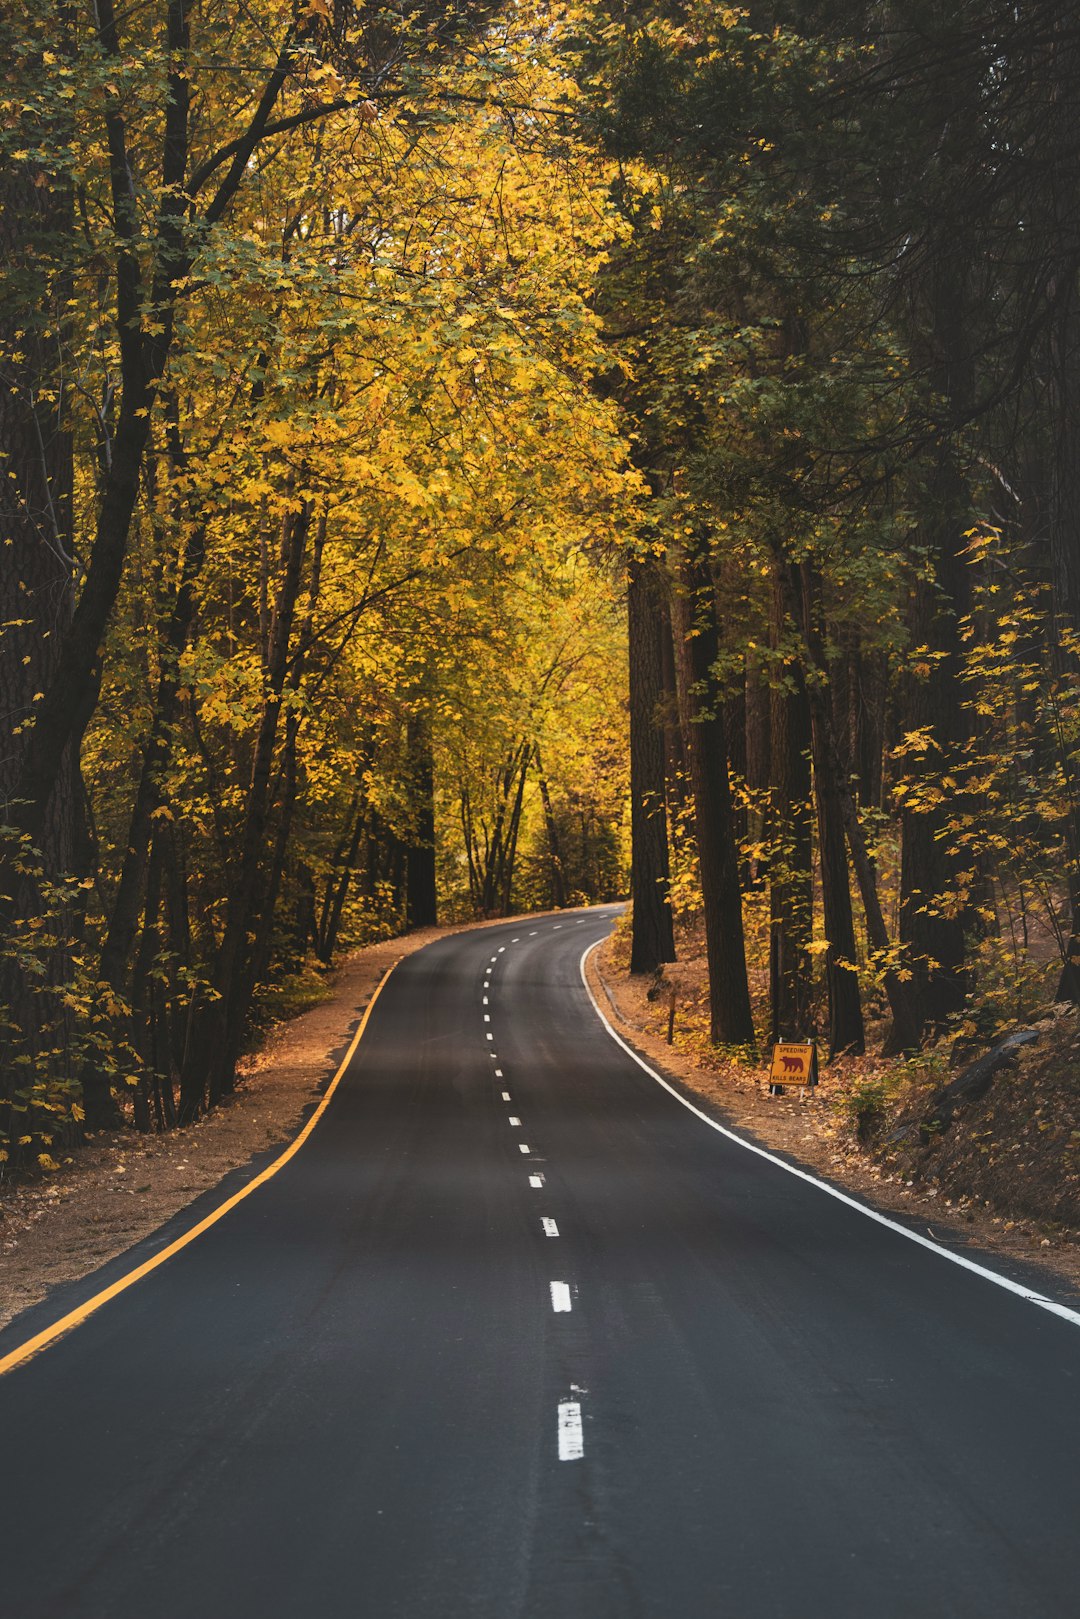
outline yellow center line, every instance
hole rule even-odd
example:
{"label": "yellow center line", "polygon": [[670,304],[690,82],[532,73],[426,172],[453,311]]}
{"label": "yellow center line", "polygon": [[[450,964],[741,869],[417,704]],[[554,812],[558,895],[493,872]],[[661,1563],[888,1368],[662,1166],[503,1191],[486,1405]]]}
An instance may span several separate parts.
{"label": "yellow center line", "polygon": [[326,1110],[356,1051],[377,1000],[391,974],[399,963],[395,961],[383,975],[370,999],[346,1053],[317,1107],[303,1128],[280,1156],[253,1179],[190,1229],[157,1254],[131,1270],[0,1359],[0,1377],[81,1324],[104,1305],[160,1266],[206,1231],[285,1166],[305,1143]]}

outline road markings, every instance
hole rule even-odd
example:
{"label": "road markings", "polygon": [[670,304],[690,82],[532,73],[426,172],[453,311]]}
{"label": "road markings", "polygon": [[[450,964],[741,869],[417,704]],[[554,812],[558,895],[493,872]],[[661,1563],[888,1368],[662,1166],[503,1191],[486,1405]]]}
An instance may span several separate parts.
{"label": "road markings", "polygon": [[580,1401],[560,1401],[558,1407],[558,1454],[560,1461],[570,1461],[583,1458],[584,1452],[582,1419]]}
{"label": "road markings", "polygon": [[542,1173],[538,1173],[529,1175],[530,1186],[538,1189],[543,1187],[544,1183],[544,1177]]}
{"label": "road markings", "polygon": [[511,1099],[511,1094],[507,1091],[503,1091],[501,1094],[503,1101],[509,1102]]}
{"label": "road markings", "polygon": [[506,947],[499,947],[498,954],[505,953]]}
{"label": "road markings", "polygon": [[486,1023],[490,1023],[491,1019],[490,1014],[486,1013],[483,1015],[483,1019]]}
{"label": "road markings", "polygon": [[559,1237],[559,1232],[556,1220],[547,1217],[542,1217],[542,1223],[545,1234],[549,1237]]}
{"label": "road markings", "polygon": [[493,954],[490,958],[491,963],[496,963],[497,959],[497,954]]}
{"label": "road markings", "polygon": [[520,1128],[521,1126],[521,1118],[514,1116],[510,1116],[508,1121],[511,1127]]}
{"label": "road markings", "polygon": [[511,939],[511,944],[519,942],[519,937],[516,937]]}
{"label": "road markings", "polygon": [[879,1211],[858,1201],[841,1190],[753,1144],[711,1118],[686,1098],[648,1064],[614,1029],[599,1006],[586,976],[585,965],[587,958],[604,940],[599,940],[586,947],[580,959],[579,968],[581,977],[596,1015],[609,1035],[643,1071],[704,1123],[739,1147],[765,1160],[781,1170],[813,1186],[862,1215],[954,1264],[1075,1325],[1080,1327],[1080,1312],[1019,1284],[1004,1276],[898,1223]]}
{"label": "road markings", "polygon": [[554,924],[552,929],[553,931],[561,929],[562,924]]}
{"label": "road markings", "polygon": [[487,1006],[489,1003],[489,997],[485,994],[482,999],[482,1005]]}
{"label": "road markings", "polygon": [[493,1038],[493,1034],[490,1030],[486,1034],[486,1039],[492,1042]]}
{"label": "road markings", "polygon": [[532,930],[528,936],[533,937],[537,936],[537,930]]}
{"label": "road markings", "polygon": [[519,1143],[519,1151],[524,1154],[529,1154],[531,1149],[526,1143]]}
{"label": "road markings", "polygon": [[569,1285],[561,1281],[553,1281],[549,1284],[553,1311],[557,1313],[566,1313],[571,1311],[572,1305]]}
{"label": "road markings", "polygon": [[0,1376],[27,1360],[78,1326],[104,1305],[163,1264],[214,1225],[235,1207],[268,1181],[292,1159],[308,1139],[327,1109],[357,1050],[379,996],[398,963],[388,968],[372,994],[355,1033],[339,1066],[317,1106],[304,1127],[278,1158],[194,1226],[156,1254],[119,1278],[0,1359]]}

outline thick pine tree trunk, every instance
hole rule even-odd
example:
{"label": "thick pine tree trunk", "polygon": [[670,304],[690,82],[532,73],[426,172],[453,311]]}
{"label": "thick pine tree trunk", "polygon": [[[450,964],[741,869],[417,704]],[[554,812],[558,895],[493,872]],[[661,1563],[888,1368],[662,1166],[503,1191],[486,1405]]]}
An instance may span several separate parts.
{"label": "thick pine tree trunk", "polygon": [[[1051,643],[1055,678],[1060,686],[1074,685],[1080,668],[1080,164],[1076,136],[1080,113],[1080,36],[1063,14],[1054,24],[1047,59],[1047,140],[1051,157],[1045,173],[1043,210],[1051,242],[1044,293],[1050,316],[1047,350],[1047,400],[1049,409],[1047,517],[1054,617]],[[1067,763],[1069,798],[1066,833],[1069,861],[1070,930],[1058,991],[1058,997],[1080,1003],[1080,763],[1074,751]]]}
{"label": "thick pine tree trunk", "polygon": [[656,563],[635,558],[628,568],[628,634],[630,708],[631,870],[632,920],[630,973],[652,973],[675,958],[672,916],[668,891],[670,875],[665,790],[665,753],[663,723],[663,596]]}
{"label": "thick pine tree trunk", "polygon": [[690,762],[695,804],[695,823],[707,948],[710,1007],[710,1037],[714,1044],[754,1047],[756,1043],[747,976],[738,854],[731,797],[723,710],[713,671],[720,651],[713,584],[703,567],[687,567],[684,576],[685,591],[676,600],[681,610],[689,667]]}
{"label": "thick pine tree trunk", "polygon": [[[786,653],[782,681],[774,679],[770,694],[771,777],[770,840],[773,852],[770,863],[770,985],[772,1042],[808,1037],[812,1023],[810,952],[812,933],[812,844],[811,723],[805,684],[799,662]],[[772,625],[774,647],[778,652],[786,645],[792,629],[786,613],[783,581],[774,578]]]}
{"label": "thick pine tree trunk", "polygon": [[[1074,681],[1080,666],[1080,374],[1080,293],[1077,288],[1078,266],[1062,274],[1049,348],[1049,398],[1051,410],[1050,465],[1048,512],[1054,612],[1052,645],[1057,684]],[[1057,992],[1058,998],[1080,1003],[1080,783],[1075,752],[1068,767],[1069,799],[1065,831],[1069,861],[1068,886],[1070,910],[1069,936]]]}
{"label": "thick pine tree trunk", "polygon": [[919,540],[934,563],[934,578],[917,581],[911,623],[914,645],[928,648],[927,673],[909,678],[905,697],[904,730],[924,733],[929,742],[924,752],[910,752],[903,764],[906,788],[902,812],[900,934],[913,975],[914,998],[922,1031],[941,1032],[964,1005],[969,987],[966,957],[964,882],[951,825],[956,806],[940,786],[954,767],[955,756],[966,735],[959,682],[961,655],[958,620],[970,607],[965,533],[969,511],[966,487],[956,465],[953,447],[944,441],[937,448],[929,473]]}

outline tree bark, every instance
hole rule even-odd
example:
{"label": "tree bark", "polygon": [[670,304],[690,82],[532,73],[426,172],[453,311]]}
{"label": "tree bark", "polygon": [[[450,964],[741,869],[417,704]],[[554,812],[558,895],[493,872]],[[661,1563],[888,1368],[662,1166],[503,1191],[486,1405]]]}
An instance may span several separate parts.
{"label": "tree bark", "polygon": [[534,751],[548,846],[552,904],[556,910],[566,907],[567,898],[563,858],[549,786],[542,764],[539,747]]}
{"label": "tree bark", "polygon": [[407,748],[410,764],[412,789],[414,796],[414,837],[408,848],[406,882],[406,926],[410,929],[435,926],[437,922],[434,773],[434,757],[432,741],[430,709],[425,706],[410,714],[407,724]]}
{"label": "tree bark", "polygon": [[628,569],[628,645],[629,649],[632,933],[630,971],[634,974],[655,972],[663,963],[675,960],[672,914],[668,890],[670,877],[665,791],[665,758],[663,724],[663,601],[656,563],[634,558]]}
{"label": "tree bark", "polygon": [[712,1043],[753,1048],[756,1044],[747,975],[738,856],[730,789],[724,717],[714,671],[720,649],[712,582],[704,566],[689,564],[683,570],[684,591],[676,600],[689,660],[690,763],[695,805],[695,823],[704,914],[709,979],[710,1035]]}
{"label": "tree bark", "polygon": [[770,692],[771,778],[770,811],[770,976],[772,1042],[804,1038],[812,1032],[810,949],[812,934],[812,840],[811,727],[806,688],[798,658],[793,656],[788,642],[793,628],[787,614],[783,579],[776,573],[773,580],[772,641],[779,660]]}
{"label": "tree bark", "polygon": [[829,734],[832,717],[831,691],[826,683],[829,677],[820,622],[820,583],[813,565],[806,560],[794,571],[801,597],[804,632],[809,653],[808,692],[811,714],[812,751],[825,938],[829,1021],[828,1049],[830,1058],[840,1053],[861,1054],[866,1047],[856,960],[856,945],[848,871],[841,783]]}

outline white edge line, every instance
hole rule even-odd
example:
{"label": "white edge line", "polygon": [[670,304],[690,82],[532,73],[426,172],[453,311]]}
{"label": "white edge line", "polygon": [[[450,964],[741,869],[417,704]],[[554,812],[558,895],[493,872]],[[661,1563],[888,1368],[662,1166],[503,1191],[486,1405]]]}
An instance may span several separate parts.
{"label": "white edge line", "polygon": [[580,975],[593,1009],[608,1034],[640,1068],[700,1120],[731,1142],[823,1192],[869,1219],[958,1266],[1075,1325],[1080,1327],[1080,1312],[1021,1285],[987,1267],[951,1250],[893,1220],[883,1213],[856,1200],[837,1188],[750,1142],[710,1117],[686,1098],[658,1073],[616,1032],[596,1001],[586,976],[585,965],[588,956],[603,943],[602,938],[587,946],[579,960]]}

